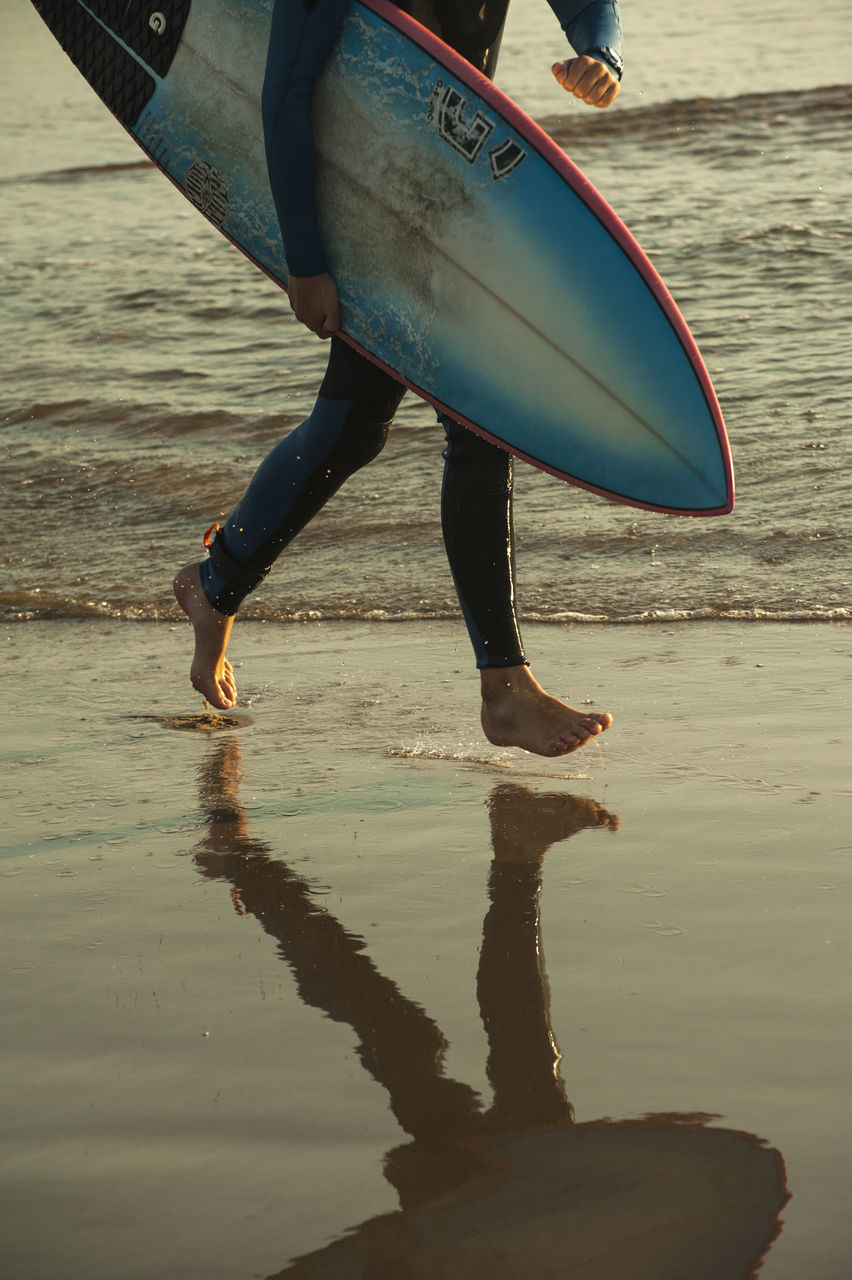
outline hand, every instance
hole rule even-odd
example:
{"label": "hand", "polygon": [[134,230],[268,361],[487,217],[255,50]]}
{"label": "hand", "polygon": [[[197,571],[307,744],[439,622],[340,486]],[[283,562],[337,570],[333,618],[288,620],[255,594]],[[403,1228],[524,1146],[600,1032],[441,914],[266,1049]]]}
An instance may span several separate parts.
{"label": "hand", "polygon": [[297,319],[322,339],[328,339],[340,328],[340,307],[337,289],[334,279],[328,273],[307,277],[289,276],[288,291],[292,309]]}
{"label": "hand", "polygon": [[588,55],[584,55],[552,65],[552,73],[564,89],[588,104],[600,108],[605,108],[611,105],[619,92],[620,84],[612,70],[600,60]]}

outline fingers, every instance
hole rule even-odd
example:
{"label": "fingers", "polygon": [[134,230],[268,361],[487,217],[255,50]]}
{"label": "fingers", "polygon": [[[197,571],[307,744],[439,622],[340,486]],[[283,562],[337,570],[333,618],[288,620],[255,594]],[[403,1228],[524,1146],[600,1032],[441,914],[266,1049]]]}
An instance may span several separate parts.
{"label": "fingers", "polygon": [[339,317],[335,314],[328,315],[324,313],[321,317],[318,317],[316,323],[307,325],[317,336],[324,341],[329,340],[334,333],[339,329]]}
{"label": "fingers", "polygon": [[600,108],[608,108],[618,95],[620,84],[612,70],[599,60],[588,55],[584,55],[564,62],[554,64],[551,72],[564,89],[588,104]]}
{"label": "fingers", "polygon": [[328,273],[310,277],[299,277],[291,276],[287,286],[292,308],[296,318],[319,337],[325,340],[331,337],[340,327],[340,305],[336,286],[332,277]]}
{"label": "fingers", "polygon": [[340,327],[340,309],[337,294],[335,289],[333,300],[330,300],[319,309],[316,318],[317,322],[316,326],[311,326],[316,334],[323,340],[328,340]]}
{"label": "fingers", "polygon": [[319,337],[323,340],[327,340],[340,328],[339,305],[326,306],[322,302],[308,307],[293,307],[296,318]]}

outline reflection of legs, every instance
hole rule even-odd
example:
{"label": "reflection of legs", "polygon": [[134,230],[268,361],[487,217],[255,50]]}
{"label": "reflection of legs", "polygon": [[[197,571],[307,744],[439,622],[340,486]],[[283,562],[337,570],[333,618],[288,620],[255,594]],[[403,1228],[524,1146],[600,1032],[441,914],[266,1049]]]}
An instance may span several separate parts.
{"label": "reflection of legs", "polygon": [[485,919],[477,983],[480,1012],[489,1039],[488,1077],[494,1091],[494,1101],[486,1119],[497,1131],[543,1124],[570,1123],[574,1117],[557,1070],[561,1056],[554,1040],[549,1021],[549,996],[540,945],[538,895],[540,888],[540,868],[534,864],[493,863],[489,879],[490,908]]}
{"label": "reflection of legs", "polygon": [[332,339],[328,368],[312,415],[274,448],[260,466],[238,506],[213,542],[207,562],[186,566],[175,578],[175,596],[194,626],[196,645],[190,680],[217,708],[233,706],[237,696],[232,671],[225,655],[233,619],[244,597],[259,586],[280,553],[354,472],[374,458],[383,447],[389,427],[405,389],[339,339]]}
{"label": "reflection of legs", "polygon": [[[413,1207],[494,1168],[487,1147],[470,1140],[484,1133],[480,1097],[472,1088],[443,1075],[442,1062],[447,1043],[434,1021],[375,968],[360,938],[349,932],[319,903],[308,882],[281,861],[270,857],[268,845],[252,836],[239,796],[241,759],[238,739],[229,736],[215,743],[200,772],[199,801],[208,827],[193,856],[203,874],[228,881],[238,910],[255,916],[265,931],[276,939],[282,956],[293,971],[302,1000],[356,1031],[359,1058],[375,1080],[387,1089],[393,1114],[414,1141],[387,1153],[384,1172],[398,1192],[402,1207]],[[485,1125],[492,1134],[510,1129],[567,1124],[573,1118],[557,1072],[559,1056],[549,1025],[547,984],[540,959],[538,916],[539,866],[522,864],[527,853],[537,859],[543,844],[594,822],[612,825],[605,811],[574,813],[568,796],[535,796],[526,789],[500,784],[489,805],[495,857],[489,887],[491,905],[485,919],[478,982],[480,1011],[489,1040],[488,1074],[495,1094]],[[512,805],[531,842],[516,859],[517,847],[505,841]]]}
{"label": "reflection of legs", "polygon": [[[388,1090],[392,1109],[403,1128],[423,1146],[420,1156],[395,1152],[387,1171],[402,1192],[409,1177],[421,1188],[432,1158],[436,1183],[448,1176],[447,1158],[437,1148],[478,1130],[479,1100],[474,1090],[441,1075],[445,1038],[421,1007],[403,997],[394,983],[380,974],[364,951],[364,941],[346,930],[317,900],[307,882],[279,860],[270,858],[267,846],[252,838],[238,794],[240,751],[238,740],[230,737],[215,744],[200,775],[200,803],[207,820],[207,833],[195,852],[196,863],[207,875],[228,880],[238,895],[241,909],[256,916],[264,929],[277,939],[282,955],[294,972],[302,999],[357,1031],[359,1056],[370,1074]],[[489,1040],[488,1074],[496,1096],[488,1118],[496,1128],[569,1121],[572,1114],[557,1073],[559,1056],[549,1024],[548,991],[540,953],[538,898],[541,871],[537,860],[545,845],[590,825],[613,825],[615,820],[601,808],[571,796],[538,795],[512,784],[499,784],[489,802],[495,858],[489,879],[490,908],[485,918],[478,981],[480,1011]],[[524,840],[506,843],[514,812],[514,825],[523,829]],[[413,1184],[403,1198],[417,1200]],[[537,861],[523,865],[528,852]]]}
{"label": "reflection of legs", "polygon": [[232,736],[214,745],[200,773],[200,802],[208,828],[194,855],[196,863],[207,876],[226,879],[232,886],[243,912],[255,915],[264,930],[276,939],[282,956],[293,971],[302,1001],[324,1011],[332,1020],[349,1024],[358,1036],[358,1054],[367,1071],[388,1090],[391,1108],[402,1128],[422,1142],[440,1141],[466,1130],[479,1114],[480,1100],[474,1089],[443,1076],[442,1061],[447,1043],[439,1028],[420,1006],[404,997],[392,981],[380,974],[364,950],[364,940],[348,932],[318,901],[309,883],[281,861],[270,858],[268,846],[252,838],[238,794],[240,747]]}
{"label": "reflection of legs", "polygon": [[486,1118],[498,1128],[569,1122],[574,1117],[558,1074],[559,1054],[549,1022],[549,997],[539,933],[539,895],[541,884],[541,862],[551,845],[591,826],[618,830],[618,818],[592,800],[563,793],[538,793],[525,786],[502,782],[493,789],[488,802],[494,860],[489,877],[490,908],[484,925],[478,980],[480,1010],[489,1040],[488,1076],[494,1090],[494,1103]]}

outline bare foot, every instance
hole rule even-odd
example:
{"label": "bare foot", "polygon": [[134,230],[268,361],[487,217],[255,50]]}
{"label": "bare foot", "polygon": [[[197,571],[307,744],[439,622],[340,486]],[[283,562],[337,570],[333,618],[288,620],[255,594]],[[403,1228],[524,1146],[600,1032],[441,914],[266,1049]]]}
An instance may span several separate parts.
{"label": "bare foot", "polygon": [[525,665],[508,668],[491,668],[481,671],[482,724],[485,735],[492,744],[499,746],[516,746],[536,754],[552,757],[574,751],[611,725],[612,717],[607,713],[586,713],[575,709],[546,693]]}
{"label": "bare foot", "polygon": [[211,606],[202,589],[199,563],[194,563],[183,567],[174,580],[173,589],[177,601],[193,626],[195,635],[195,650],[190,674],[191,684],[215,707],[224,711],[236,705],[236,687],[232,667],[225,655],[234,619],[219,612]]}

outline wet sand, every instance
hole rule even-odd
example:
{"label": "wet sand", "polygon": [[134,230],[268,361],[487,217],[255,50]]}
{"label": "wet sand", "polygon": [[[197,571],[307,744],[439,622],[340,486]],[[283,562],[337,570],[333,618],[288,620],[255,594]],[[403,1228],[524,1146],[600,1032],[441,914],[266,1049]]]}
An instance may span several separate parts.
{"label": "wet sand", "polygon": [[534,628],[526,635],[539,678],[554,691],[613,712],[616,723],[598,744],[556,762],[491,749],[477,733],[475,676],[458,625],[244,625],[232,645],[243,702],[231,721],[207,715],[185,680],[190,640],[184,625],[62,621],[5,625],[1,1000],[5,1047],[0,1129],[1,1271],[17,1280],[376,1275],[725,1278],[754,1273],[776,1280],[844,1280],[852,1247],[846,1202],[850,1109],[849,930],[849,630],[839,626],[696,624],[678,627]]}

